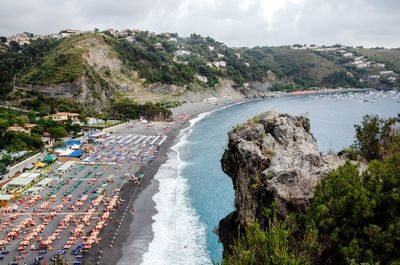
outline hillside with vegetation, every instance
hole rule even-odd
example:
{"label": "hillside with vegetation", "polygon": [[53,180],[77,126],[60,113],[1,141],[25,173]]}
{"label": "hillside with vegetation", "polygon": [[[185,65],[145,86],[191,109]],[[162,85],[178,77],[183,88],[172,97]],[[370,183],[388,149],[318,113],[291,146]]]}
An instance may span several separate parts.
{"label": "hillside with vegetation", "polygon": [[400,49],[392,49],[376,48],[372,49],[364,48],[357,48],[353,50],[358,54],[365,56],[377,62],[386,64],[389,68],[398,73],[400,73],[400,62],[399,58],[400,54]]}
{"label": "hillside with vegetation", "polygon": [[[271,91],[291,91],[324,88],[353,87],[360,88],[378,85],[366,78],[366,71],[351,65],[351,60],[338,52],[328,52],[296,46],[240,48],[232,48],[211,38],[193,34],[188,37],[180,37],[175,33],[156,34],[145,31],[127,31],[118,35],[109,31],[80,33],[60,38],[41,38],[33,39],[27,44],[19,45],[15,40],[6,44],[3,37],[0,52],[0,98],[15,105],[26,99],[35,100],[38,94],[45,97],[71,99],[79,104],[90,105],[98,110],[105,110],[111,107],[112,100],[127,97],[141,103],[165,100],[191,100],[190,93],[198,94],[204,98],[217,93],[219,88],[227,86],[244,97],[264,95]],[[340,46],[335,48],[360,54],[364,54],[377,62],[384,62],[398,72],[399,50],[383,50],[355,49]],[[253,87],[263,87],[257,91]],[[391,85],[396,88],[397,83]]]}

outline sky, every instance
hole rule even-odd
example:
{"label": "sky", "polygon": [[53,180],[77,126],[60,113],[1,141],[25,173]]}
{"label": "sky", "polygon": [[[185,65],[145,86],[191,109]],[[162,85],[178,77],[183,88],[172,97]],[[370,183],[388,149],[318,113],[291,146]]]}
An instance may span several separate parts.
{"label": "sky", "polygon": [[102,30],[110,28],[121,29],[125,28],[147,30],[158,33],[165,32],[176,32],[181,36],[187,36],[193,33],[209,36],[230,46],[237,47],[271,46],[295,44],[309,44],[330,45],[339,43],[344,45],[372,47],[380,46],[395,48],[400,47],[400,0],[111,0],[0,0],[0,35],[9,36],[26,31],[38,34],[56,33],[65,28],[88,30],[95,28]]}

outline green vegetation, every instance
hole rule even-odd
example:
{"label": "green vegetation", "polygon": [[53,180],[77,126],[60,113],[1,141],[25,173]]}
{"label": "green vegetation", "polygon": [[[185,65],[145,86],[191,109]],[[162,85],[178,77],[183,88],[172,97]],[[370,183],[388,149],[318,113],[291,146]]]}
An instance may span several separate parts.
{"label": "green vegetation", "polygon": [[287,264],[294,265],[309,264],[305,254],[295,248],[296,244],[296,239],[294,235],[298,228],[295,220],[294,215],[290,215],[284,220],[278,219],[274,206],[273,207],[265,211],[268,219],[268,223],[265,228],[261,228],[259,224],[255,223],[246,228],[246,234],[241,234],[230,251],[230,254],[223,260],[222,265],[244,265],[269,264],[280,265]]}
{"label": "green vegetation", "polygon": [[[26,133],[20,132],[8,131],[9,127],[15,124],[21,126],[23,126],[27,120],[27,118],[22,116],[18,113],[12,110],[4,109],[0,108],[0,150],[5,150],[9,152],[12,152],[28,150],[35,150],[39,149],[43,147],[43,143],[40,138],[39,134],[32,134],[30,135]],[[3,164],[10,164],[3,161]]]}
{"label": "green vegetation", "polygon": [[399,58],[400,54],[400,49],[381,49],[379,48],[369,49],[363,48],[365,49],[353,49],[354,52],[360,55],[361,55],[365,56],[374,61],[379,63],[383,63],[390,69],[398,73],[400,73],[400,62],[398,58]]}
{"label": "green vegetation", "polygon": [[381,119],[377,116],[365,115],[361,124],[359,125],[355,125],[356,133],[356,138],[353,147],[358,154],[368,161],[376,159],[382,159],[393,152],[392,148],[400,136],[395,134],[393,131],[393,127],[396,122],[400,122],[400,113],[399,116],[395,118],[385,119]]}
{"label": "green vegetation", "polygon": [[48,54],[55,51],[58,46],[60,42],[59,40],[43,40],[39,39],[39,40],[32,41],[29,45],[25,45],[21,47],[17,42],[11,42],[9,47],[7,47],[0,51],[0,98],[3,98],[12,90],[14,81],[18,78],[18,75],[25,72],[36,64],[42,64],[43,58]]}
{"label": "green vegetation", "polygon": [[[36,114],[31,112],[26,115],[10,109],[0,108],[0,149],[10,153],[21,151],[35,152],[43,148],[44,146],[41,136],[44,132],[48,132],[52,138],[59,139],[71,133],[74,137],[81,131],[81,127],[77,124],[72,124],[72,122],[68,121],[62,124],[57,124],[54,120],[41,118],[36,121]],[[29,121],[37,125],[31,129],[30,133],[22,132],[17,132],[8,130],[10,126],[16,125],[19,126],[23,126]],[[14,162],[14,160],[3,156],[0,162],[0,170]]]}
{"label": "green vegetation", "polygon": [[[77,41],[84,38],[84,36],[75,36],[58,41],[54,40],[48,40],[46,41],[56,45],[49,52],[48,48],[44,51],[41,59],[30,67],[23,71],[18,81],[25,84],[40,85],[45,85],[75,82],[83,73],[83,65],[82,56],[84,49],[75,47]],[[30,45],[26,46],[30,48]]]}
{"label": "green vegetation", "polygon": [[276,83],[272,85],[271,90],[272,91],[279,91],[292,92],[302,90],[304,90],[305,89],[300,86],[296,85],[292,83],[285,83],[287,84],[281,83]]}
{"label": "green vegetation", "polygon": [[155,105],[160,107],[169,108],[167,109],[175,108],[182,105],[183,104],[179,101],[175,101],[163,100],[164,101],[160,101],[156,103],[155,104]]}
{"label": "green vegetation", "polygon": [[[398,264],[400,257],[400,194],[400,135],[393,127],[395,119],[380,119],[376,117],[366,116],[361,124],[356,126],[357,134],[355,146],[363,146],[361,155],[376,159],[369,162],[367,170],[361,171],[358,164],[354,164],[348,161],[342,166],[326,175],[322,181],[317,185],[314,196],[308,208],[303,213],[296,215],[289,213],[285,218],[277,217],[275,204],[266,208],[262,217],[240,232],[238,237],[223,260],[223,264],[245,265],[256,264],[388,264]],[[378,134],[378,139],[364,141],[372,136],[364,134],[370,130]],[[387,125],[393,129],[388,134]],[[371,151],[367,150],[367,146],[371,146]],[[380,150],[377,154],[376,147]]]}
{"label": "green vegetation", "polygon": [[88,112],[88,114],[95,114],[95,112],[91,111],[83,105],[78,103],[73,100],[69,99],[50,99],[45,97],[39,94],[36,98],[30,99],[26,99],[23,103],[22,101],[22,106],[28,109],[39,112],[39,116],[44,116],[58,112],[74,112],[79,113]]}
{"label": "green vegetation", "polygon": [[112,112],[116,113],[119,118],[126,119],[137,119],[142,117],[148,120],[165,120],[169,119],[172,114],[172,112],[166,108],[152,103],[148,102],[144,104],[139,104],[128,99],[129,98],[124,98],[120,100],[113,102],[112,107]]}
{"label": "green vegetation", "polygon": [[[85,60],[89,45],[98,45],[95,43],[106,43],[112,48],[106,52],[112,57],[118,57],[125,63],[120,73],[125,74],[135,70],[147,84],[158,83],[185,86],[189,89],[201,89],[217,85],[220,79],[232,79],[238,86],[253,82],[271,82],[273,91],[291,91],[311,89],[315,87],[364,87],[369,85],[358,80],[365,74],[362,70],[347,65],[349,59],[344,58],[339,54],[296,49],[284,46],[276,47],[231,48],[211,38],[193,34],[183,39],[176,34],[171,34],[175,39],[170,39],[163,35],[156,35],[146,31],[138,32],[130,32],[126,38],[115,37],[110,32],[106,32],[84,33],[58,40],[54,39],[36,40],[27,45],[20,46],[13,41],[9,46],[1,45],[0,54],[0,97],[5,98],[15,85],[48,85],[75,82],[85,75],[88,88],[92,90],[94,97],[99,97],[96,87],[107,88],[114,87],[119,78],[114,72],[106,68],[99,70]],[[365,49],[352,49],[356,53],[364,55],[378,62],[382,62],[396,71],[400,71],[399,59],[400,54],[399,50]]]}
{"label": "green vegetation", "polygon": [[104,38],[107,43],[112,46],[119,56],[126,64],[139,72],[141,77],[146,79],[147,83],[154,83],[158,82],[170,84],[184,85],[193,81],[194,73],[195,73],[193,68],[173,61],[173,53],[176,49],[176,44],[172,42],[163,40],[155,36],[151,36],[148,32],[142,32],[135,35],[135,43],[132,43],[124,39],[120,39],[110,36]]}

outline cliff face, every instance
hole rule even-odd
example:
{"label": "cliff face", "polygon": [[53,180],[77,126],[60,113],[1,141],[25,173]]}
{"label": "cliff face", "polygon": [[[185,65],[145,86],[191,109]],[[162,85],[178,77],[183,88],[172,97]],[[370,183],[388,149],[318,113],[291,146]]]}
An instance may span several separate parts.
{"label": "cliff face", "polygon": [[226,250],[237,233],[238,225],[244,227],[256,219],[263,225],[266,221],[262,213],[264,208],[276,202],[280,216],[284,216],[290,211],[299,212],[305,209],[309,201],[313,196],[313,191],[323,174],[338,164],[337,158],[331,157],[323,157],[317,147],[315,140],[310,132],[310,124],[309,119],[301,116],[295,117],[275,112],[266,112],[231,131],[228,135],[228,147],[224,153],[221,162],[223,171],[231,177],[235,192],[235,203],[236,211],[221,220],[219,226],[219,236]]}

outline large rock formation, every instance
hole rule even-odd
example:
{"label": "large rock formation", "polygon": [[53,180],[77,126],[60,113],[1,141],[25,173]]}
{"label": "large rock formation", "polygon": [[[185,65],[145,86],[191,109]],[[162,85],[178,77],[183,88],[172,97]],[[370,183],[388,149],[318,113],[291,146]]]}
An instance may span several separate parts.
{"label": "large rock formation", "polygon": [[226,250],[236,235],[238,226],[244,227],[256,219],[264,226],[265,220],[262,213],[265,207],[270,206],[272,202],[276,202],[279,214],[284,217],[289,211],[299,212],[303,210],[313,196],[314,189],[324,173],[337,165],[336,160],[332,158],[328,159],[322,156],[318,149],[314,138],[310,131],[310,124],[309,119],[301,116],[297,117],[275,112],[266,112],[233,129],[229,134],[228,147],[224,153],[221,162],[223,171],[231,177],[235,192],[235,203],[236,211],[221,220],[219,226],[219,236]]}

